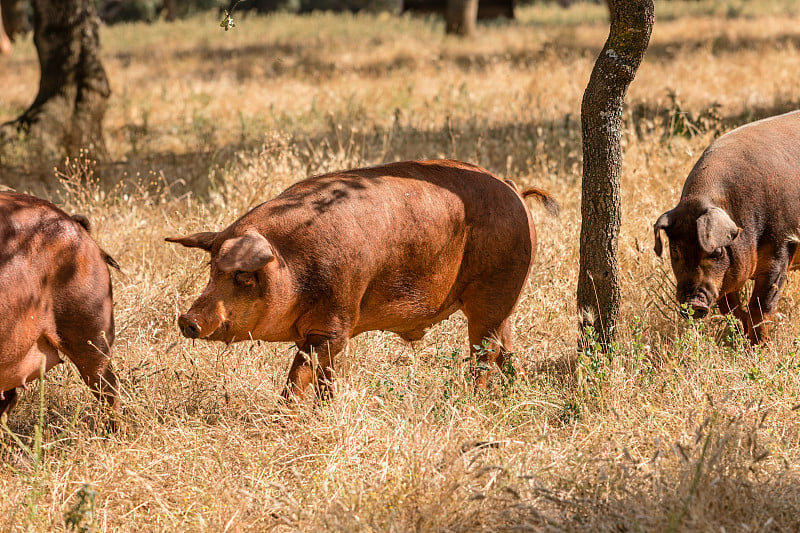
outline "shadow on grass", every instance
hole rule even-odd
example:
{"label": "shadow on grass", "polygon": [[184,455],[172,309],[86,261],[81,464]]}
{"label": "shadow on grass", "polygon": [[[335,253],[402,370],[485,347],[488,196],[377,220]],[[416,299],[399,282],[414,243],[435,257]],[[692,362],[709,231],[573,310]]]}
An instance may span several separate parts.
{"label": "shadow on grass", "polygon": [[[251,44],[239,47],[202,47],[172,51],[170,61],[195,61],[200,65],[199,76],[208,79],[218,78],[221,67],[233,73],[238,80],[266,77],[272,79],[286,76],[326,80],[348,74],[369,79],[382,77],[394,72],[414,71],[425,65],[444,67],[452,66],[465,73],[484,71],[494,65],[501,64],[523,70],[555,57],[561,62],[579,58],[594,58],[602,47],[603,41],[589,47],[563,35],[558,35],[553,39],[531,48],[474,53],[445,51],[438,55],[417,56],[409,54],[389,55],[385,58],[358,64],[348,64],[331,55],[321,55],[319,46],[301,42]],[[723,34],[714,34],[691,39],[652,43],[647,50],[648,60],[662,62],[675,60],[680,53],[707,50],[714,56],[730,55],[767,48],[792,49],[800,48],[800,33],[785,33],[774,36],[733,38]],[[151,52],[145,51],[117,53],[115,58],[123,64],[149,61]]]}
{"label": "shadow on grass", "polygon": [[[631,485],[628,489],[632,494],[630,498],[576,497],[573,490],[554,490],[542,487],[533,490],[529,500],[518,506],[515,518],[497,531],[535,531],[544,530],[582,532],[612,531],[619,532],[652,531],[675,532],[763,531],[768,532],[800,531],[800,520],[796,512],[800,491],[797,479],[785,476],[778,480],[747,481],[723,475],[715,478],[716,483],[703,487],[703,494],[689,498],[676,487],[662,487],[665,491],[658,497],[645,493],[633,494],[642,489]],[[600,483],[596,478],[591,484]]]}
{"label": "shadow on grass", "polygon": [[[403,123],[399,118],[391,125],[347,132],[350,124],[346,116],[332,122],[327,130],[309,135],[295,134],[289,145],[306,167],[306,173],[295,177],[299,180],[316,172],[325,159],[342,150],[349,151],[349,159],[376,163],[416,159],[454,158],[478,164],[500,175],[537,173],[544,169],[551,176],[566,176],[570,186],[579,183],[582,166],[580,116],[567,114],[557,120],[487,125],[483,117],[427,129]],[[110,188],[150,173],[160,173],[175,196],[189,192],[206,198],[218,185],[215,178],[237,162],[237,154],[248,153],[257,154],[264,140],[255,137],[241,142],[185,153],[155,152],[132,156],[125,161],[99,162],[95,171],[101,183]],[[14,155],[15,164],[6,163],[13,158],[0,156],[0,185],[49,197],[59,185],[52,162],[42,161],[34,156]],[[666,148],[668,140],[677,134],[671,129],[675,116],[691,122],[692,116],[674,103],[672,107],[633,102],[624,116],[626,132],[642,139],[660,136]],[[704,129],[721,133],[748,122],[794,110],[800,107],[799,98],[777,102],[773,105],[752,107],[743,113],[717,114],[714,119],[679,134],[690,136]],[[534,176],[534,181],[541,182],[544,176]]]}
{"label": "shadow on grass", "polygon": [[[715,398],[706,393],[706,400],[668,416],[682,418],[677,426],[666,426],[653,432],[654,442],[636,442],[635,431],[602,425],[601,435],[581,441],[579,453],[583,465],[570,471],[570,477],[541,475],[521,476],[525,483],[518,492],[524,495],[513,520],[508,521],[509,530],[517,530],[515,524],[532,524],[540,527],[558,525],[569,531],[775,531],[800,531],[800,516],[796,511],[800,498],[800,479],[781,443],[787,437],[774,433],[792,407],[751,401],[743,404],[740,399]],[[616,416],[623,427],[636,426],[642,418],[634,411],[623,409]]]}

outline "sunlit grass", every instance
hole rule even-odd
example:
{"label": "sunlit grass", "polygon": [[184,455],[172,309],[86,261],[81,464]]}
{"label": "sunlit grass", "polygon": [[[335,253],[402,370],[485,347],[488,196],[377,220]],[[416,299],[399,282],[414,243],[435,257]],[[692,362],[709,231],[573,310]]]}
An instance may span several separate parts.
{"label": "sunlit grass", "polygon": [[[720,316],[689,323],[679,320],[668,265],[652,253],[652,222],[676,202],[686,174],[711,138],[743,121],[799,107],[798,12],[790,2],[700,2],[659,2],[652,46],[627,96],[621,249],[623,305],[619,348],[608,358],[592,349],[580,355],[574,297],[577,271],[581,159],[579,111],[583,89],[607,32],[605,8],[587,4],[564,10],[551,5],[520,8],[518,22],[491,24],[470,42],[446,38],[439,19],[367,15],[241,16],[233,32],[220,32],[216,15],[199,15],[176,24],[122,25],[103,29],[104,62],[113,88],[105,125],[112,161],[59,164],[73,186],[53,187],[52,164],[41,165],[20,147],[1,152],[0,184],[36,192],[91,218],[95,237],[123,266],[113,274],[117,328],[114,361],[123,388],[124,420],[120,433],[108,436],[100,426],[102,411],[69,364],[50,372],[40,412],[38,385],[25,393],[0,440],[0,527],[12,531],[63,531],[69,515],[100,531],[476,531],[793,531],[799,529],[797,397],[800,393],[800,295],[790,275],[768,348],[751,350]],[[174,322],[206,282],[207,266],[201,252],[165,245],[164,236],[220,228],[307,174],[396,160],[423,157],[459,157],[519,182],[549,189],[563,205],[559,220],[531,205],[539,234],[539,252],[515,316],[514,371],[495,378],[491,392],[475,395],[470,387],[465,318],[456,314],[411,346],[381,331],[358,336],[337,360],[336,398],[328,404],[286,412],[278,399],[293,353],[290,345],[249,343],[227,346],[184,340]],[[28,40],[0,62],[0,120],[12,119],[34,96],[39,66]],[[40,413],[43,417],[40,464],[30,458]]]}

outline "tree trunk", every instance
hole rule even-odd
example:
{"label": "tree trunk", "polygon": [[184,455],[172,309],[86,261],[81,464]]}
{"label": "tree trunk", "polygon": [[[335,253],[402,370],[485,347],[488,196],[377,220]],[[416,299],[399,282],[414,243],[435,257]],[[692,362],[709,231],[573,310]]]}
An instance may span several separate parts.
{"label": "tree trunk", "polygon": [[447,0],[447,5],[445,17],[446,21],[446,33],[464,36],[469,36],[475,34],[478,8],[478,0]]}
{"label": "tree trunk", "polygon": [[10,40],[14,40],[19,35],[26,35],[31,29],[26,10],[26,4],[24,0],[0,0],[0,11],[2,11],[2,26]]}
{"label": "tree trunk", "polygon": [[654,20],[653,0],[608,0],[610,15],[610,34],[596,62],[583,98],[581,112],[583,147],[583,166],[580,245],[580,265],[577,292],[578,311],[583,327],[592,326],[606,347],[615,339],[620,302],[618,251],[618,238],[620,223],[621,118],[625,94],[634,77],[647,49]]}
{"label": "tree trunk", "polygon": [[11,53],[12,49],[11,43],[7,35],[3,25],[2,16],[2,11],[0,8],[0,55],[6,55]]}
{"label": "tree trunk", "polygon": [[75,154],[81,148],[87,149],[96,157],[104,157],[106,153],[102,133],[102,123],[111,89],[99,55],[99,23],[93,0],[33,0],[34,16],[34,41],[38,52],[41,75],[38,93],[32,105],[11,125],[28,133],[36,148],[41,149],[44,155],[56,156],[64,147],[68,154]]}
{"label": "tree trunk", "polygon": [[169,22],[175,21],[177,17],[177,0],[164,0],[163,6],[165,13],[165,20]]}

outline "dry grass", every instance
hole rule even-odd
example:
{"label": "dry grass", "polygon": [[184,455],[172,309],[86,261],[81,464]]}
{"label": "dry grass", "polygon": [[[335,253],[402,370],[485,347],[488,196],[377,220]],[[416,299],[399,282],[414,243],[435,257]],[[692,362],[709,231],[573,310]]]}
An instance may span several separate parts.
{"label": "dry grass", "polygon": [[[792,278],[785,292],[770,348],[752,350],[728,331],[722,317],[687,324],[677,317],[667,265],[653,255],[651,223],[675,202],[688,169],[714,135],[745,121],[798,107],[800,79],[800,13],[792,2],[729,2],[660,3],[650,51],[628,96],[621,246],[624,304],[621,343],[610,360],[591,351],[576,358],[575,282],[578,259],[580,155],[579,103],[607,29],[602,7],[524,9],[519,23],[486,26],[470,43],[444,38],[439,20],[337,15],[253,17],[240,20],[234,32],[220,33],[212,16],[177,23],[121,26],[103,30],[104,59],[114,90],[105,125],[113,163],[73,160],[62,170],[72,185],[47,188],[53,174],[15,147],[2,153],[0,182],[47,196],[93,220],[96,238],[123,264],[123,274],[113,273],[118,331],[114,362],[124,390],[125,422],[119,434],[107,435],[96,426],[103,414],[69,365],[51,372],[40,409],[40,388],[31,386],[0,437],[0,529],[11,531],[63,531],[70,517],[92,531],[239,531],[795,531],[800,530],[799,436],[796,407],[800,389],[800,294]],[[287,414],[277,399],[291,359],[291,346],[270,344],[214,345],[180,338],[174,319],[204,284],[207,273],[201,254],[164,245],[164,235],[221,227],[306,174],[391,160],[451,155],[477,163],[524,185],[540,185],[555,194],[564,207],[558,221],[533,208],[541,235],[539,255],[515,317],[515,372],[483,396],[469,392],[465,319],[455,315],[413,346],[377,331],[355,338],[339,360],[336,400]],[[27,41],[0,62],[0,119],[11,119],[31,101],[38,75],[33,46]]]}

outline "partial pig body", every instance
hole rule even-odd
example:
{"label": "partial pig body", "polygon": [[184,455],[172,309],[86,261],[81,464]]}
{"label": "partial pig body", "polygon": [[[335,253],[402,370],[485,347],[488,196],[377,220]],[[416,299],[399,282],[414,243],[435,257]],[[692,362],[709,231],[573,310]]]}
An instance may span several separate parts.
{"label": "partial pig body", "polygon": [[[722,313],[734,313],[740,320],[752,343],[769,341],[769,321],[777,305],[788,270],[798,268],[797,245],[800,239],[800,112],[792,112],[745,125],[721,137],[708,147],[688,176],[678,206],[662,215],[655,224],[655,251],[661,255],[660,231],[664,229],[669,239],[671,263],[677,280],[677,300],[692,307],[698,316],[704,316],[716,301]],[[750,302],[740,302],[739,291],[749,279],[755,280]]]}
{"label": "partial pig body", "polygon": [[[501,365],[511,337],[509,317],[525,284],[536,245],[536,234],[529,211],[514,188],[479,167],[453,161],[422,161],[397,163],[309,178],[292,186],[276,198],[258,206],[221,232],[207,232],[169,240],[211,252],[211,278],[207,288],[178,323],[186,336],[231,342],[252,339],[295,342],[299,350],[289,375],[287,394],[301,396],[312,379],[325,394],[335,356],[353,336],[369,330],[393,331],[408,341],[422,338],[426,329],[462,309],[468,320],[470,345],[489,341],[492,349],[480,352],[480,359]],[[555,207],[555,202],[539,190],[526,191]],[[317,368],[308,356],[313,350],[320,362]]]}
{"label": "partial pig body", "polygon": [[107,263],[115,263],[90,237],[86,228],[89,224],[81,217],[72,218],[49,202],[26,195],[14,193],[0,193],[0,336],[0,414],[9,412],[16,402],[16,389],[39,377],[61,361],[60,353],[65,354],[77,367],[82,377],[97,396],[103,398],[113,409],[117,409],[116,380],[108,365],[111,345],[114,339],[111,286]]}

